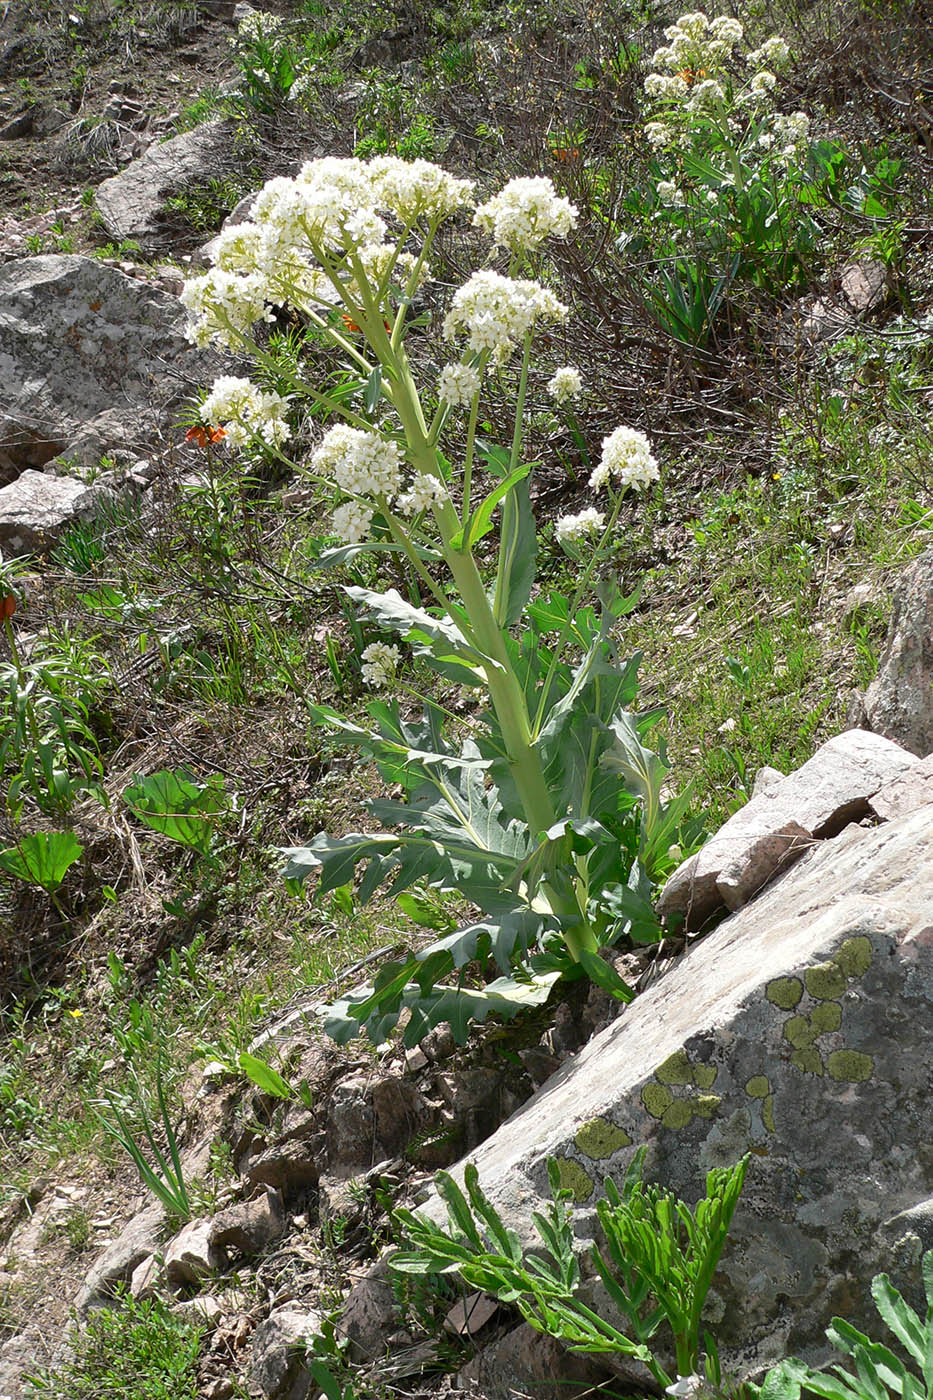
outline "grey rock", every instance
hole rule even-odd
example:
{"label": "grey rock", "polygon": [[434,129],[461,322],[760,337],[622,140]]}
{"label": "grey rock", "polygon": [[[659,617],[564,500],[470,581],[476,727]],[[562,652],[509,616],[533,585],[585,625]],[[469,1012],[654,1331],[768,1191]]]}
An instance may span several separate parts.
{"label": "grey rock", "polygon": [[346,1178],[367,1170],[378,1161],[397,1154],[425,1122],[427,1111],[417,1085],[393,1072],[372,1076],[352,1076],[338,1083],[333,1089],[328,1106],[327,1123],[327,1154],[329,1175],[338,1178]]}
{"label": "grey rock", "polygon": [[482,1400],[513,1400],[517,1397],[534,1396],[536,1400],[569,1400],[593,1393],[593,1388],[606,1379],[608,1373],[588,1357],[567,1352],[554,1338],[536,1331],[527,1324],[522,1324],[482,1351],[458,1373],[457,1381],[466,1395]]}
{"label": "grey rock", "polygon": [[284,1232],[285,1222],[281,1194],[273,1190],[266,1190],[260,1197],[233,1205],[215,1215],[211,1221],[210,1240],[213,1245],[249,1257],[257,1255]]}
{"label": "grey rock", "polygon": [[869,814],[869,799],[886,783],[900,776],[915,764],[917,758],[889,740],[852,729],[828,741],[802,767],[779,783],[762,788],[699,851],[676,869],[662,892],[658,907],[663,916],[682,915],[688,927],[698,928],[711,916],[725,908],[735,910],[741,907],[777,874],[803,855],[811,842],[834,835],[848,823]]}
{"label": "grey rock", "polygon": [[130,1279],[129,1290],[132,1297],[139,1300],[145,1300],[154,1296],[164,1276],[164,1271],[158,1255],[150,1254],[134,1269]]}
{"label": "grey rock", "polygon": [[135,239],[146,253],[156,253],[171,243],[171,223],[166,216],[166,200],[217,175],[232,146],[232,124],[214,120],[160,144],[153,145],[116,175],[102,182],[96,190],[96,205],[106,229],[115,240]]}
{"label": "grey rock", "polygon": [[238,1168],[250,1188],[265,1186],[279,1192],[285,1199],[289,1199],[317,1183],[320,1173],[320,1159],[323,1154],[324,1141],[322,1133],[315,1140],[298,1139],[282,1142],[250,1152]]}
{"label": "grey rock", "polygon": [[895,591],[893,612],[878,672],[865,695],[865,711],[871,729],[896,741],[915,754],[924,756],[933,751],[933,548],[929,548],[912,563]]}
{"label": "grey rock", "polygon": [[876,309],[885,300],[888,289],[888,272],[883,263],[877,260],[865,260],[847,263],[840,272],[840,285],[844,298],[855,313],[864,314]]}
{"label": "grey rock", "polygon": [[0,489],[0,549],[6,555],[14,557],[45,552],[67,526],[93,516],[107,503],[114,499],[113,491],[98,485],[88,486],[76,477],[59,477],[27,469],[14,481]]}
{"label": "grey rock", "polygon": [[112,1297],[116,1286],[121,1283],[128,1283],[135,1269],[149,1256],[159,1252],[164,1212],[159,1204],[152,1204],[139,1211],[100,1255],[85,1278],[84,1284],[75,1301],[75,1309],[79,1317],[85,1317],[93,1308],[106,1304]]}
{"label": "grey rock", "polygon": [[339,1334],[348,1339],[351,1359],[361,1364],[374,1361],[385,1355],[389,1338],[400,1324],[396,1297],[388,1278],[388,1267],[381,1259],[370,1269],[369,1273],[356,1283],[345,1298],[337,1327]]}
{"label": "grey rock", "polygon": [[315,1311],[292,1302],[276,1309],[256,1330],[253,1337],[249,1379],[266,1400],[304,1400],[310,1389],[310,1375],[303,1369],[302,1362],[307,1348],[320,1328],[321,1318]]}
{"label": "grey rock", "polygon": [[445,1316],[444,1329],[452,1335],[472,1337],[479,1333],[486,1325],[499,1312],[500,1306],[497,1300],[481,1292],[474,1292],[464,1298],[458,1300]]}
{"label": "grey rock", "polygon": [[164,1257],[164,1270],[166,1282],[170,1287],[179,1288],[200,1283],[207,1276],[223,1268],[226,1263],[225,1255],[212,1238],[212,1220],[196,1220],[188,1223],[168,1244]]}
{"label": "grey rock", "polygon": [[152,452],[164,411],[194,384],[212,376],[220,366],[219,357],[194,349],[185,338],[186,318],[176,298],[93,259],[69,255],[47,255],[11,261],[0,267],[0,486],[10,481],[23,469],[42,467],[56,457],[68,456],[69,447],[87,425],[87,451],[102,453],[139,447]]}
{"label": "grey rock", "polygon": [[776,790],[785,779],[785,775],[775,768],[765,765],[757,771],[753,786],[752,796],[757,797]]}
{"label": "grey rock", "polygon": [[[829,1353],[823,1330],[840,1311],[856,1325],[876,1327],[869,1291],[871,1277],[889,1266],[882,1224],[929,1201],[933,1166],[933,1069],[929,1049],[933,1027],[933,823],[926,808],[869,830],[855,826],[811,849],[791,871],[689,952],[596,1037],[473,1155],[481,1184],[509,1226],[530,1241],[530,1216],[548,1197],[547,1158],[555,1157],[577,1203],[576,1234],[593,1239],[596,1197],[606,1174],[620,1182],[636,1148],[646,1146],[646,1175],[691,1201],[701,1192],[704,1172],[752,1153],[746,1185],[716,1277],[717,1329],[727,1369],[744,1374],[791,1353],[819,1365]],[[444,1218],[436,1199],[426,1209]]]}
{"label": "grey rock", "polygon": [[[881,820],[893,820],[926,805],[933,807],[933,754],[930,754],[901,776],[881,789],[871,798],[870,805],[873,811]],[[931,810],[931,821],[933,821],[933,810]]]}

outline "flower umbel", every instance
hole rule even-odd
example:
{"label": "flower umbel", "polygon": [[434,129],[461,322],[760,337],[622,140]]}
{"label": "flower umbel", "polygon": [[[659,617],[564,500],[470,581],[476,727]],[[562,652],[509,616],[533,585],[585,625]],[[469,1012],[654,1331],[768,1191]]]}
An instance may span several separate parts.
{"label": "flower umbel", "polygon": [[557,369],[547,385],[548,392],[557,404],[562,404],[581,394],[582,390],[582,378],[579,370],[573,366],[562,366]]}
{"label": "flower umbel", "polygon": [[361,654],[362,665],[361,670],[363,682],[376,689],[385,689],[394,679],[401,655],[398,647],[378,642],[368,644]]}
{"label": "flower umbel", "polygon": [[651,445],[646,435],[639,431],[622,425],[603,439],[601,461],[590,475],[589,484],[595,491],[614,480],[622,490],[628,488],[643,489],[659,478],[658,464],[651,451]]}

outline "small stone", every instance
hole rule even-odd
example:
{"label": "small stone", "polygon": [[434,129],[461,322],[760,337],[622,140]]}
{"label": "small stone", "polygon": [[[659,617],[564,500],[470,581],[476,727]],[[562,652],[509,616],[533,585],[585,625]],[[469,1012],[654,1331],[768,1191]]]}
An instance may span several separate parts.
{"label": "small stone", "polygon": [[266,1190],[260,1197],[233,1205],[218,1213],[211,1221],[210,1240],[213,1245],[232,1250],[248,1258],[257,1255],[282,1234],[285,1224],[281,1194],[273,1190]]}
{"label": "small stone", "polygon": [[250,1366],[250,1380],[266,1400],[296,1400],[307,1395],[310,1389],[310,1374],[302,1375],[304,1358],[321,1326],[321,1316],[313,1310],[294,1303],[289,1303],[274,1310],[257,1328],[253,1336]]}
{"label": "small stone", "polygon": [[337,1329],[339,1334],[349,1339],[351,1359],[361,1364],[375,1361],[385,1354],[388,1338],[398,1325],[397,1303],[394,1291],[388,1279],[388,1270],[384,1261],[379,1261],[368,1274],[352,1288],[344,1301]]}
{"label": "small stone", "polygon": [[455,1336],[475,1336],[499,1311],[499,1303],[484,1292],[474,1292],[467,1297],[457,1301],[448,1313],[443,1324],[446,1331]]}
{"label": "small stone", "polygon": [[165,1250],[164,1265],[166,1281],[169,1287],[180,1288],[199,1283],[207,1276],[223,1268],[226,1262],[223,1252],[211,1242],[212,1220],[195,1220],[186,1225],[170,1242]]}

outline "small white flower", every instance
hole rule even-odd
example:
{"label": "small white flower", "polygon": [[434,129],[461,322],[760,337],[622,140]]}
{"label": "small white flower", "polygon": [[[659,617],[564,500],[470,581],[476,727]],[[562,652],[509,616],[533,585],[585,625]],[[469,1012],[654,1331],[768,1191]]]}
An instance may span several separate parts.
{"label": "small white flower", "polygon": [[452,339],[459,330],[467,331],[470,350],[509,351],[519,339],[532,330],[539,319],[562,321],[568,316],[568,308],[548,289],[533,281],[512,279],[490,270],[477,271],[455,294],[443,326],[445,338]]}
{"label": "small white flower", "polygon": [[622,425],[603,439],[601,461],[590,475],[590,485],[594,490],[599,489],[614,477],[622,488],[632,487],[642,489],[659,478],[659,468],[646,435],[637,430]]}
{"label": "small white flower", "polygon": [[719,16],[710,23],[710,32],[714,39],[722,40],[732,47],[741,42],[744,33],[742,24],[736,19],[726,16]]}
{"label": "small white flower", "polygon": [[580,372],[575,366],[567,366],[559,367],[547,384],[547,391],[558,404],[562,404],[581,394],[582,390],[582,378]]}
{"label": "small white flower", "polygon": [[774,35],[756,50],[747,54],[746,61],[750,66],[758,68],[765,66],[773,68],[782,68],[788,63],[790,56],[790,50],[785,40],[780,36]]}
{"label": "small white flower", "polygon": [[201,405],[200,414],[202,422],[209,425],[218,423],[224,427],[228,443],[233,447],[242,447],[259,438],[271,446],[278,446],[289,438],[290,430],[285,417],[288,403],[277,394],[261,390],[248,379],[222,375],[214,381],[211,392]]}
{"label": "small white flower", "polygon": [[479,370],[475,366],[459,363],[454,363],[446,366],[441,372],[438,383],[439,397],[453,407],[469,405],[481,387],[481,378]]}
{"label": "small white flower", "polygon": [[406,161],[393,155],[374,158],[366,167],[377,206],[384,209],[406,224],[422,219],[439,220],[447,217],[462,205],[471,203],[474,181],[454,177],[435,164],[424,160]]}
{"label": "small white flower", "polygon": [[605,513],[591,507],[577,514],[560,517],[555,524],[555,536],[561,545],[580,543],[600,533],[605,528]]}
{"label": "small white flower", "polygon": [[776,76],[768,70],[761,70],[754,75],[749,85],[750,91],[755,97],[766,97],[772,93],[776,85]]}
{"label": "small white flower", "polygon": [[317,450],[312,454],[311,463],[316,472],[332,481],[349,495],[376,497],[382,495],[391,498],[397,493],[400,483],[400,450],[398,444],[373,432],[358,429],[340,423],[328,431]]}
{"label": "small white flower", "polygon": [[565,237],[576,223],[578,210],[570,201],[558,196],[551,180],[545,177],[516,178],[508,182],[498,194],[476,209],[473,223],[491,234],[496,245],[504,245],[514,252],[523,252],[536,248],[547,236]]}
{"label": "small white flower", "polygon": [[377,689],[383,689],[389,686],[394,679],[401,656],[399,648],[380,642],[368,644],[361,654],[362,665],[361,669],[363,681],[370,686]]}
{"label": "small white flower", "polygon": [[433,474],[420,473],[415,475],[408,490],[399,496],[397,504],[400,510],[407,514],[414,514],[426,509],[433,503],[444,498],[447,493],[443,482]]}
{"label": "small white flower", "polygon": [[685,195],[679,186],[673,181],[661,180],[656,187],[658,196],[662,204],[673,207],[683,207],[686,203]]}
{"label": "small white flower", "polygon": [[373,517],[373,512],[358,501],[348,501],[337,508],[332,515],[332,532],[347,544],[356,544],[362,542],[368,535]]}

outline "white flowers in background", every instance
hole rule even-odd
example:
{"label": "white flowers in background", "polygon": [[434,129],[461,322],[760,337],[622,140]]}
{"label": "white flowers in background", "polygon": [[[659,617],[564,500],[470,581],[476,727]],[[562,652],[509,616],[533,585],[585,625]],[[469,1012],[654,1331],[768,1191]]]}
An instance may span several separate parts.
{"label": "white flowers in background", "polygon": [[764,67],[781,68],[788,64],[790,56],[790,50],[785,40],[781,36],[775,35],[769,38],[761,47],[747,54],[746,61],[749,65],[758,68]]}
{"label": "white flowers in background", "polygon": [[395,677],[401,654],[398,647],[379,642],[368,644],[361,654],[361,670],[363,682],[374,688],[383,689],[391,684]]}
{"label": "white flowers in background", "polygon": [[643,489],[659,478],[658,464],[651,451],[651,445],[646,435],[639,431],[622,425],[603,439],[601,461],[590,475],[589,484],[596,491],[614,479],[622,489],[629,488]]}
{"label": "white flowers in background", "polygon": [[444,324],[444,336],[452,340],[459,330],[467,332],[470,350],[508,351],[541,319],[560,322],[566,319],[569,309],[549,290],[534,281],[512,279],[490,270],[483,270],[475,273],[455,294]]}
{"label": "white flowers in background", "polygon": [[555,527],[555,535],[560,545],[573,545],[581,543],[600,533],[605,527],[605,513],[595,508],[590,507],[575,515],[568,515],[558,518]]}
{"label": "white flowers in background", "polygon": [[373,517],[373,511],[358,501],[348,501],[337,507],[332,516],[332,532],[347,544],[357,544],[363,541],[369,533]]}
{"label": "white flowers in background", "polygon": [[773,118],[772,127],[775,140],[780,148],[780,155],[785,162],[794,158],[799,148],[807,142],[810,126],[809,119],[806,113],[800,111],[787,115],[778,114]]}
{"label": "white flowers in background", "polygon": [[345,424],[338,424],[330,429],[311,458],[312,467],[322,476],[334,483],[348,494],[375,498],[381,495],[391,499],[398,492],[400,484],[400,450],[398,444],[374,432],[357,429]]}
{"label": "white flowers in background", "polygon": [[249,8],[246,13],[239,21],[235,38],[231,42],[235,43],[239,40],[249,43],[261,42],[270,43],[275,47],[275,38],[281,30],[283,23],[282,19],[272,14]]}
{"label": "white flowers in background", "polygon": [[567,366],[559,367],[547,384],[547,391],[557,404],[562,404],[579,395],[582,391],[582,378],[580,372],[575,366]]}
{"label": "white flowers in background", "polygon": [[682,189],[673,181],[661,180],[656,185],[658,197],[662,204],[673,207],[683,207],[686,202]]}
{"label": "white flowers in background", "polygon": [[439,478],[431,474],[418,473],[414,477],[408,490],[399,496],[397,506],[404,514],[413,514],[427,509],[431,504],[444,498],[447,494],[445,486]]}
{"label": "white flowers in background", "polygon": [[503,245],[513,252],[520,253],[534,249],[548,236],[565,237],[575,225],[578,213],[576,207],[566,198],[558,196],[551,180],[545,177],[529,177],[510,180],[498,194],[476,209],[472,223],[490,233],[496,246]]}
{"label": "white flowers in background", "polygon": [[776,75],[768,70],[763,69],[753,75],[749,85],[749,91],[754,98],[766,98],[773,92],[776,86]]}
{"label": "white flowers in background", "polygon": [[287,402],[275,393],[261,390],[248,379],[222,375],[214,381],[211,392],[200,407],[201,421],[207,425],[218,424],[224,427],[228,443],[234,447],[244,446],[257,439],[276,447],[288,439],[291,433],[285,417]]}
{"label": "white flowers in background", "polygon": [[480,389],[481,379],[479,369],[473,366],[459,363],[448,364],[441,372],[438,381],[438,391],[441,399],[454,407],[468,405]]}

